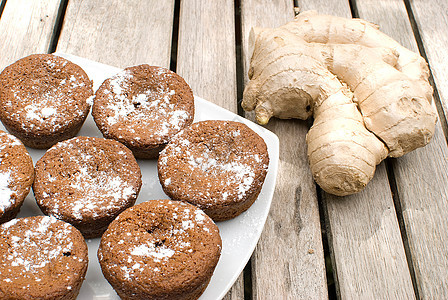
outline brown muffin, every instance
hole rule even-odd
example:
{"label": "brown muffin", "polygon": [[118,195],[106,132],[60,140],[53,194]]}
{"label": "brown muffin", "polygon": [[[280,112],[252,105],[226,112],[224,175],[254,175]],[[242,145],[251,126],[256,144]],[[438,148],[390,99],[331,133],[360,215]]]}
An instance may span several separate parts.
{"label": "brown muffin", "polygon": [[119,142],[107,139],[91,137],[77,137],[58,143],[48,150],[36,164],[35,171],[35,181],[33,185],[33,190],[37,203],[44,214],[53,216],[70,223],[80,230],[86,238],[90,238],[100,236],[115,217],[124,210],[134,204],[141,188],[141,174],[140,169],[131,151]]}
{"label": "brown muffin", "polygon": [[51,217],[41,216],[36,216],[25,218],[15,219],[0,225],[0,299],[23,299],[27,300],[56,299],[76,299],[86,274],[88,262],[88,253],[87,246],[80,232],[69,224]]}
{"label": "brown muffin", "polygon": [[157,157],[160,150],[165,146],[172,136],[191,123],[194,115],[194,99],[193,94],[189,86],[182,77],[167,69],[144,64],[138,66],[130,67],[104,81],[96,93],[92,110],[95,123],[105,138],[118,140],[131,149],[137,158],[152,158]]}
{"label": "brown muffin", "polygon": [[197,299],[203,293],[209,282],[220,256],[222,244],[218,228],[208,216],[198,208],[184,202],[165,200],[152,200],[137,205],[128,209],[118,216],[110,225],[102,237],[98,252],[98,257],[104,276],[122,299],[168,299],[172,300],[181,299]]}
{"label": "brown muffin", "polygon": [[233,218],[249,208],[257,198],[260,192],[266,176],[269,159],[266,145],[263,139],[251,129],[242,123],[231,121],[221,121],[215,120],[195,123],[174,137],[164,150],[160,154],[158,162],[158,171],[159,179],[164,191],[170,198],[189,202],[201,208],[216,222]]}
{"label": "brown muffin", "polygon": [[19,211],[25,198],[28,194],[34,179],[34,168],[32,160],[26,149],[19,139],[7,133],[0,130],[0,223],[3,223],[15,217]]}
{"label": "brown muffin", "polygon": [[5,68],[0,75],[0,119],[8,131],[18,137],[27,146],[35,148],[47,148],[59,141],[75,136],[81,127],[87,116],[90,108],[87,99],[93,95],[92,84],[85,72],[77,65],[61,57],[49,54],[34,54],[21,59]]}

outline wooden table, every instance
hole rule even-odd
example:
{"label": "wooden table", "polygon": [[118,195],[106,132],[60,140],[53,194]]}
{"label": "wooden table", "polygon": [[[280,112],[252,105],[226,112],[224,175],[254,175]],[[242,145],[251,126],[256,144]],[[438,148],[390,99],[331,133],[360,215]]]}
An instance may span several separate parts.
{"label": "wooden table", "polygon": [[444,0],[351,0],[266,1],[256,0],[216,1],[206,0],[145,0],[0,0],[0,69],[27,54],[58,51],[73,54],[119,67],[145,63],[169,67],[185,78],[197,95],[235,112],[239,112],[238,101],[242,96],[250,55],[247,45],[248,33],[252,26],[269,27],[278,26],[294,18],[294,4],[302,10],[314,9],[320,12],[349,17],[358,16],[380,25],[381,29],[412,50],[419,51],[427,58],[433,75],[434,101],[440,115],[435,136],[429,145],[398,159],[390,159],[380,164],[372,181],[363,192],[349,197],[341,198],[325,194],[314,183],[307,163],[305,137],[310,123],[293,120],[272,120],[267,127],[278,135],[280,142],[280,166],[274,198],[264,231],[249,264],[225,299],[323,299],[336,296],[346,299],[448,299],[448,155],[447,142],[448,86],[448,3]]}

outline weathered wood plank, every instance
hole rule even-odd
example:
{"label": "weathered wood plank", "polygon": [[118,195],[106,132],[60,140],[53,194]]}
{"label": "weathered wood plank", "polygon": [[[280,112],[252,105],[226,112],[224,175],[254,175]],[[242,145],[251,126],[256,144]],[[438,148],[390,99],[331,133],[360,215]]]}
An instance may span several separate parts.
{"label": "weathered wood plank", "polygon": [[[442,299],[448,297],[448,251],[448,190],[448,177],[446,171],[448,167],[448,150],[441,126],[439,121],[436,127],[436,133],[430,144],[425,147],[393,161],[393,168],[397,185],[398,193],[402,208],[402,213],[412,261],[419,297],[426,299]],[[404,3],[397,0],[378,5],[378,1],[368,0],[358,0],[357,5],[361,17],[380,25],[381,30],[396,39],[403,45],[412,50],[418,52],[418,49]],[[424,47],[432,52],[437,46],[428,42]],[[430,15],[426,21],[438,22],[432,19],[437,15]],[[448,47],[448,40],[444,47]]]}
{"label": "weathered wood plank", "polygon": [[[382,299],[400,295],[405,298],[413,298],[413,292],[412,283],[398,224],[384,162],[377,167],[374,178],[363,192],[344,198],[323,193],[330,245],[335,269],[336,271],[335,278],[339,295],[343,298],[351,298],[356,299],[368,297]],[[300,7],[304,10],[313,9],[323,13],[347,17],[351,17],[348,1],[331,2],[325,1],[302,1]]]}
{"label": "weathered wood plank", "polygon": [[415,151],[397,160],[394,166],[399,196],[401,202],[403,219],[406,229],[419,295],[423,299],[448,299],[448,252],[448,173],[448,153],[446,145],[446,140],[440,126],[437,126],[435,135],[431,143],[424,148]]}
{"label": "weathered wood plank", "polygon": [[229,291],[222,299],[223,300],[243,300],[244,298],[244,278],[242,273],[237,279],[235,283],[234,283],[232,287]]}
{"label": "weathered wood plank", "polygon": [[[266,222],[265,227],[252,259],[253,293],[253,299],[324,299],[328,297],[325,275],[324,257],[322,244],[318,205],[315,186],[308,165],[306,155],[305,135],[308,129],[306,122],[294,120],[282,120],[272,119],[267,127],[272,131],[277,134],[280,140],[280,162],[275,191],[270,212]],[[292,1],[279,1],[242,1],[242,51],[244,64],[245,81],[248,82],[247,73],[251,54],[248,49],[248,37],[251,27],[276,27],[292,20],[294,14]]]}
{"label": "weathered wood plank", "polygon": [[435,83],[437,87],[443,107],[445,117],[448,117],[448,70],[447,66],[448,62],[448,37],[447,33],[448,29],[448,1],[436,1],[414,0],[409,1],[423,44],[434,78]]}
{"label": "weathered wood plank", "polygon": [[363,192],[356,195],[338,198],[330,195],[327,196],[326,204],[329,223],[329,230],[332,250],[336,265],[339,293],[342,299],[362,299],[366,298],[379,299],[413,299],[414,295],[410,274],[407,264],[394,207],[389,187],[385,188],[385,183],[383,179],[387,177],[384,165],[376,169],[376,175]]}
{"label": "weathered wood plank", "polygon": [[145,63],[166,67],[169,67],[171,46],[172,28],[174,9],[174,0],[164,1],[141,1],[137,3],[133,1],[114,0],[106,1],[87,1],[75,0],[68,3],[61,33],[57,47],[57,51],[76,55],[119,67],[125,67]]}
{"label": "weathered wood plank", "polygon": [[349,17],[351,16],[349,5],[349,2],[346,0],[328,1],[324,0],[298,0],[298,7],[300,11],[310,10],[314,10],[321,14],[326,14],[333,15],[337,14],[342,16]]}
{"label": "weathered wood plank", "polygon": [[[234,11],[233,1],[204,1],[182,0],[180,10],[177,64],[176,70],[191,86],[194,94],[234,112],[237,111],[236,61]],[[227,300],[244,298],[244,288],[243,275],[240,275],[232,288],[226,296]]]}
{"label": "weathered wood plank", "polygon": [[4,7],[0,20],[0,70],[18,59],[33,53],[48,53],[54,30],[58,12],[60,0],[31,1],[23,0],[17,0],[15,1],[8,1]]}
{"label": "weathered wood plank", "polygon": [[237,112],[236,61],[234,13],[233,1],[202,1],[182,0],[180,14],[177,65],[177,71],[191,86],[195,94],[223,107],[233,112]]}

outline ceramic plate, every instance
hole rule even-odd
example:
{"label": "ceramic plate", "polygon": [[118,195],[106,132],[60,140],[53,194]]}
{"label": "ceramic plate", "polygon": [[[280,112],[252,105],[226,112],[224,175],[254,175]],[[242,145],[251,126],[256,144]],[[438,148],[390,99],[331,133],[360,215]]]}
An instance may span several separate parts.
{"label": "ceramic plate", "polygon": [[[278,166],[279,148],[279,141],[275,134],[260,126],[201,98],[195,96],[196,121],[213,119],[238,121],[246,124],[261,136],[267,144],[270,160],[267,176],[261,192],[257,200],[246,212],[231,220],[218,223],[223,243],[222,254],[209,285],[200,298],[202,300],[208,299],[213,300],[222,298],[228,292],[248,261],[257,243],[269,211],[274,189]],[[91,239],[87,241],[89,249],[89,265],[86,278],[80,291],[78,299],[120,299],[102,275],[96,254],[100,239]],[[164,193],[158,180],[156,165],[156,160],[138,160],[142,173],[142,188],[136,203],[154,199],[168,198]],[[107,78],[120,71],[120,69],[75,56],[61,53],[55,53],[81,66],[93,81],[95,90]],[[31,192],[26,199],[18,217],[41,215]],[[90,114],[78,135],[102,137]],[[35,163],[46,151],[27,148]],[[1,124],[0,129],[5,130]]]}

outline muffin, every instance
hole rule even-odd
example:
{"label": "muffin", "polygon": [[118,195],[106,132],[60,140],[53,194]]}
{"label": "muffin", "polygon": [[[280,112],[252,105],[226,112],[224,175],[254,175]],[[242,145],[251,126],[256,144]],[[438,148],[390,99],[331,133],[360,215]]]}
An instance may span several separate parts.
{"label": "muffin", "polygon": [[222,244],[218,228],[208,216],[200,209],[187,203],[167,200],[151,200],[137,205],[128,209],[118,216],[110,225],[102,237],[98,251],[98,257],[102,271],[105,277],[122,299],[168,299],[172,300],[181,299],[197,299],[203,293],[209,282],[220,256]]}
{"label": "muffin", "polygon": [[195,123],[174,137],[160,155],[158,161],[158,176],[164,191],[169,197],[173,199],[186,201],[201,208],[215,221],[227,220],[237,216],[249,208],[259,195],[266,176],[269,160],[266,144],[262,138],[251,129],[241,122],[213,120]]}
{"label": "muffin", "polygon": [[38,205],[44,214],[53,216],[70,223],[82,232],[87,239],[100,236],[106,229],[109,223],[121,212],[135,203],[141,187],[141,171],[131,151],[115,140],[91,137],[77,137],[58,143],[49,149],[35,165],[35,181],[33,185],[34,194]]}
{"label": "muffin", "polygon": [[95,123],[105,138],[111,138],[119,141],[131,149],[137,158],[155,158],[168,142],[172,136],[191,123],[194,116],[194,97],[190,87],[179,75],[167,69],[144,64],[125,69],[114,76],[104,81],[95,95],[92,113]]}
{"label": "muffin", "polygon": [[77,65],[61,57],[49,54],[34,54],[21,59],[7,67],[0,73],[0,119],[7,130],[20,139],[27,146],[35,148],[47,148],[59,141],[75,136],[84,122],[89,112],[90,106],[88,99],[93,95],[92,84],[85,72]]}
{"label": "muffin", "polygon": [[28,194],[34,179],[34,168],[32,160],[26,149],[19,139],[7,133],[0,130],[0,223],[3,223],[12,219],[17,215],[23,203],[25,198]]}
{"label": "muffin", "polygon": [[76,299],[86,274],[88,262],[88,253],[87,246],[80,232],[70,225],[54,218],[45,216],[36,216],[25,218],[15,219],[0,225],[0,299],[31,299],[35,300],[46,299]]}

